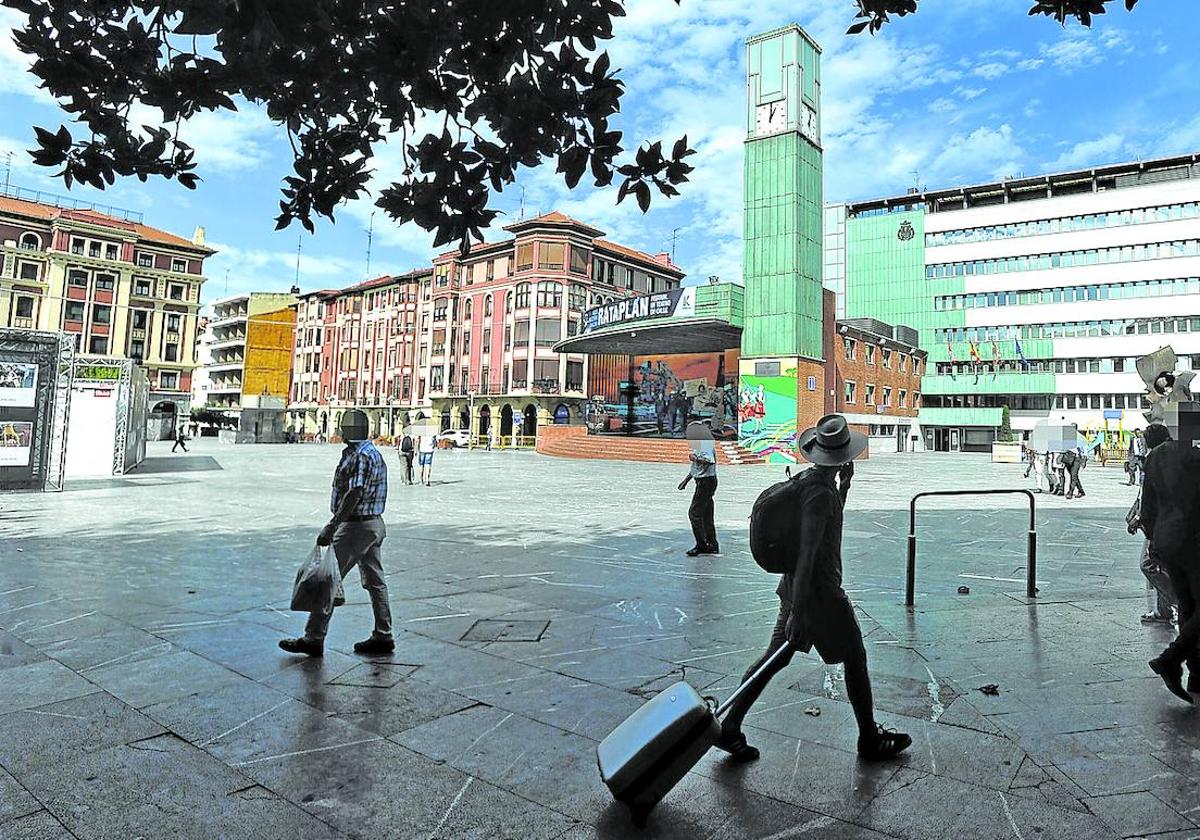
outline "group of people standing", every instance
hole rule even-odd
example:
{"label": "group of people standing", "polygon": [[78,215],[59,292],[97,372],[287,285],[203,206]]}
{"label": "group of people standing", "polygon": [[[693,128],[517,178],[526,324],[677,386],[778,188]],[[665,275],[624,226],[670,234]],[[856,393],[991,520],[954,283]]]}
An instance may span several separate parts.
{"label": "group of people standing", "polygon": [[413,436],[407,429],[396,443],[397,452],[404,466],[403,479],[405,484],[410,485],[414,484],[413,462],[416,457],[420,468],[420,480],[423,485],[430,486],[431,480],[433,456],[436,446],[436,437],[428,434]]}
{"label": "group of people standing", "polygon": [[1023,445],[1023,458],[1027,464],[1025,475],[1027,479],[1032,473],[1036,484],[1035,492],[1061,496],[1068,499],[1086,497],[1081,481],[1081,472],[1087,464],[1087,456],[1082,448],[1069,449],[1058,451],[1038,452],[1027,445]]}
{"label": "group of people standing", "polygon": [[[1140,529],[1146,538],[1142,551],[1141,569],[1156,592],[1156,610],[1143,616],[1143,621],[1169,624],[1175,612],[1178,623],[1177,638],[1148,664],[1175,695],[1189,703],[1194,703],[1193,695],[1200,693],[1200,559],[1200,452],[1190,442],[1173,440],[1167,427],[1153,423],[1144,434],[1145,453],[1141,491],[1127,518],[1128,531],[1133,535]],[[1188,671],[1187,685],[1183,685],[1183,667],[1186,663]]]}

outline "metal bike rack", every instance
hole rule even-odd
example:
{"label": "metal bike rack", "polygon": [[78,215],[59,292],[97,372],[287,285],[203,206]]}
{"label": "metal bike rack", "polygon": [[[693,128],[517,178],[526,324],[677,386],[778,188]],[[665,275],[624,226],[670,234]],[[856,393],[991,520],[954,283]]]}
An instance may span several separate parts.
{"label": "metal bike rack", "polygon": [[999,490],[960,490],[923,492],[914,496],[910,503],[910,521],[908,541],[905,606],[914,607],[915,595],[916,553],[917,547],[915,526],[916,522],[916,503],[919,498],[938,496],[972,496],[1013,495],[1018,494],[1026,496],[1029,502],[1029,520],[1027,562],[1027,597],[1033,598],[1037,597],[1038,590],[1036,586],[1037,540],[1035,517],[1035,500],[1032,491],[1023,489],[1003,489]]}

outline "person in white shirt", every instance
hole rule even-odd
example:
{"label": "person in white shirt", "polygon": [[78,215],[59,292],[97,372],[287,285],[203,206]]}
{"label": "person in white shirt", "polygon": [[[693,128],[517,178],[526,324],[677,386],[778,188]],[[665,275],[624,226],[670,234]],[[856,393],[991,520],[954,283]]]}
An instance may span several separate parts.
{"label": "person in white shirt", "polygon": [[426,486],[430,486],[433,456],[436,446],[436,436],[427,433],[418,437],[418,453],[420,469],[420,481]]}
{"label": "person in white shirt", "polygon": [[718,485],[716,447],[710,431],[700,423],[692,423],[687,434],[690,450],[690,470],[688,478],[679,486],[684,489],[689,479],[695,482],[693,497],[688,513],[695,540],[695,546],[685,553],[689,556],[720,554],[716,535],[714,517],[715,513],[714,496]]}

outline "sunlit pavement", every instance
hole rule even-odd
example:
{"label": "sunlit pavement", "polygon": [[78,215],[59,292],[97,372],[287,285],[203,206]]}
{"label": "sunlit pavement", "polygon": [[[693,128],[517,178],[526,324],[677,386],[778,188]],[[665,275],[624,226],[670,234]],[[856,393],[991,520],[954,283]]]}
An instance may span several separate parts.
{"label": "sunlit pavement", "polygon": [[[299,660],[276,649],[279,637],[300,634],[304,616],[287,611],[292,578],[326,517],[335,446],[232,447],[201,439],[186,456],[154,443],[144,469],[126,478],[72,483],[63,494],[0,496],[0,837],[564,837],[633,837],[636,831],[598,779],[594,745],[648,696],[683,676],[704,692],[723,698],[765,643],[776,612],[775,579],[755,567],[746,547],[752,499],[781,469],[723,468],[716,500],[721,557],[688,559],[687,494],[674,490],[686,467],[556,460],[524,452],[438,453],[431,487],[403,486],[394,453],[384,555],[397,631],[397,652],[387,661],[355,657],[350,646],[370,632],[370,608],[353,572],[322,660]],[[845,537],[846,587],[860,610],[881,721],[913,733],[914,746],[900,762],[868,766],[854,755],[855,729],[837,669],[802,656],[772,684],[747,722],[761,761],[733,767],[714,752],[654,811],[644,837],[877,837],[1014,838],[1191,837],[1200,832],[1200,715],[1170,695],[1145,664],[1170,637],[1138,622],[1150,604],[1123,518],[1133,494],[1119,469],[1090,466],[1083,475],[1087,499],[1038,499],[1039,599],[1025,599],[1026,504],[1022,498],[931,500],[920,504],[916,610],[902,606],[909,497],[920,490],[1027,487],[1020,468],[971,455],[885,455],[860,464],[848,506]]]}

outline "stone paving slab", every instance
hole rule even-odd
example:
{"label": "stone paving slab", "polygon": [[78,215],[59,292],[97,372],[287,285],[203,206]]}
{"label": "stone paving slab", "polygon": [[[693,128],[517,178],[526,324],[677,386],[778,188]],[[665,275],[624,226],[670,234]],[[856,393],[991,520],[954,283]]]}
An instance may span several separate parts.
{"label": "stone paving slab", "polygon": [[562,461],[513,452],[440,454],[432,488],[391,485],[384,556],[398,638],[394,656],[362,659],[350,650],[370,629],[369,602],[352,574],[320,661],[287,656],[274,643],[300,631],[304,618],[287,610],[292,578],[326,515],[329,477],[339,449],[325,446],[232,447],[198,440],[195,455],[170,457],[169,445],[151,444],[152,469],[117,479],[73,484],[62,494],[0,498],[0,837],[617,837],[1075,838],[1200,836],[1200,714],[1169,696],[1144,664],[1170,637],[1137,621],[1148,599],[1122,519],[1132,496],[1117,470],[1088,469],[1086,502],[1038,497],[1039,598],[1024,596],[1024,500],[925,499],[920,504],[916,609],[901,603],[909,493],[951,486],[1024,487],[1019,468],[967,455],[879,456],[859,466],[847,510],[845,580],[866,639],[880,721],[913,734],[910,753],[886,765],[863,764],[854,754],[855,730],[839,667],[801,656],[767,689],[746,725],[763,758],[749,767],[707,755],[637,832],[600,782],[593,757],[598,740],[656,691],[682,676],[706,693],[725,697],[764,645],[778,607],[774,583],[748,556],[746,516],[758,491],[783,476],[774,468],[723,469],[716,501],[722,556],[688,559],[687,494],[675,492],[680,466]]}

